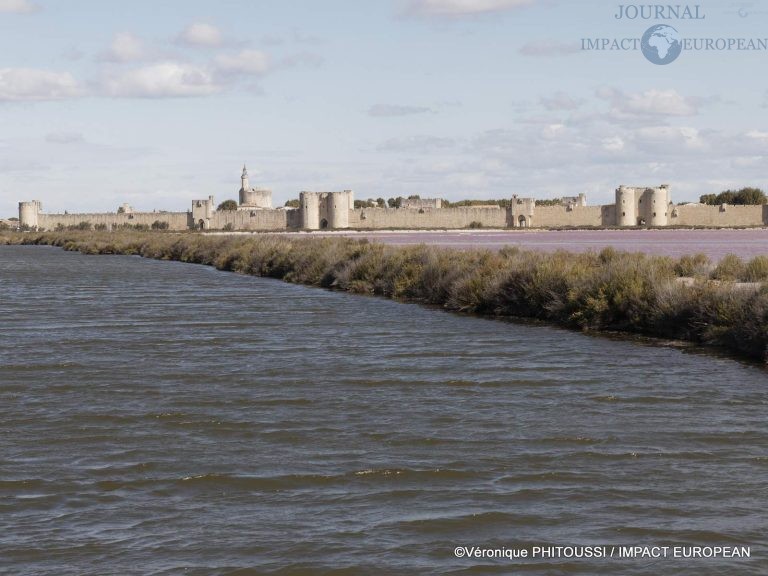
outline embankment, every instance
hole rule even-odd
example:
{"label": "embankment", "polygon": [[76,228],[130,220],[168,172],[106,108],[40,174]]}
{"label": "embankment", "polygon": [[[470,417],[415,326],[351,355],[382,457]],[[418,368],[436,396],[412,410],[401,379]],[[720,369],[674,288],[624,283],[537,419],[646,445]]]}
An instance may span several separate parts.
{"label": "embankment", "polygon": [[[224,270],[279,279],[290,282],[439,306],[447,310],[488,316],[533,318],[584,331],[623,331],[720,347],[765,363],[768,346],[768,289],[763,282],[768,276],[768,258],[761,256],[747,263],[732,260],[714,267],[704,256],[673,258],[621,252],[608,248],[598,253],[538,252],[507,248],[499,250],[455,250],[425,246],[398,247],[342,238],[298,238],[274,236],[209,236],[194,234],[119,232],[110,233],[69,231],[57,233],[0,234],[0,243],[37,244],[52,245],[89,254],[124,254],[209,265]],[[738,290],[732,280],[748,280],[759,284]],[[679,277],[695,279],[680,283]]]}

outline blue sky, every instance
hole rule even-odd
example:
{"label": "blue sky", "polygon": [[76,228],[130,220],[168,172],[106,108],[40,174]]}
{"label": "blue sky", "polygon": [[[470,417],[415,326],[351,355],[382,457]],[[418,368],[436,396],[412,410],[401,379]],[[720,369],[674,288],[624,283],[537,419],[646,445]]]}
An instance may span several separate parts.
{"label": "blue sky", "polygon": [[[639,51],[600,52],[580,50],[581,38],[636,38],[657,21],[615,19],[620,2],[547,0],[188,0],[182,1],[0,0],[0,215],[12,216],[20,199],[41,199],[46,211],[111,211],[124,201],[141,210],[187,210],[191,199],[214,195],[218,201],[236,197],[241,165],[247,161],[252,184],[272,188],[276,204],[297,196],[300,190],[354,189],[358,198],[415,194],[452,199],[527,196],[546,198],[586,192],[590,203],[609,203],[618,184],[671,184],[675,201],[695,200],[701,194],[750,184],[768,189],[766,158],[768,151],[766,52],[685,52],[667,67],[650,64]],[[763,1],[701,2],[705,20],[668,20],[685,37],[768,38],[768,8]]]}

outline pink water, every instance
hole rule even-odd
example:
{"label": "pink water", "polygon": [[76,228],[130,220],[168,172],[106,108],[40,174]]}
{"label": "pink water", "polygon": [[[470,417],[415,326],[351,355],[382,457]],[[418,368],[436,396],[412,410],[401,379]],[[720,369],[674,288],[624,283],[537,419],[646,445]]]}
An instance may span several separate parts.
{"label": "pink water", "polygon": [[347,232],[325,232],[312,234],[323,236],[344,236],[368,239],[394,245],[428,244],[462,249],[475,248],[499,249],[505,246],[518,246],[522,248],[552,251],[560,249],[579,252],[601,249],[608,246],[625,251],[639,251],[661,255],[680,256],[685,254],[704,253],[716,260],[729,253],[736,254],[746,259],[759,255],[768,255],[768,229],[725,229],[685,230],[673,229],[669,230],[574,230],[570,231],[508,230],[415,231]]}

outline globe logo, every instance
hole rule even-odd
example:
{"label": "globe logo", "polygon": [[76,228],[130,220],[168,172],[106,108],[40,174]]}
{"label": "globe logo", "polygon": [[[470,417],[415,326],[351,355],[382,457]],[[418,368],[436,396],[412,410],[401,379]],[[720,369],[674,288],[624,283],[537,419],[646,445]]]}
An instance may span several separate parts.
{"label": "globe logo", "polygon": [[682,43],[678,31],[674,28],[668,25],[661,24],[650,27],[644,34],[641,41],[641,50],[647,60],[656,65],[666,65],[671,63],[677,59],[682,50]]}

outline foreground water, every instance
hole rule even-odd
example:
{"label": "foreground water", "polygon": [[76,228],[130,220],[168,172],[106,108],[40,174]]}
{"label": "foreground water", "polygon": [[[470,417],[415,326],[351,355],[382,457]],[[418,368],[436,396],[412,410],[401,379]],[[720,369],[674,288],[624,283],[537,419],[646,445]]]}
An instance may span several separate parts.
{"label": "foreground water", "polygon": [[[766,498],[768,494],[768,377],[763,369],[727,359],[552,329],[456,316],[429,309],[219,272],[206,267],[119,256],[88,257],[50,247],[0,247],[0,512],[0,571],[16,574],[692,574],[764,574],[768,563]],[[751,559],[572,559],[524,560],[455,558],[456,546],[531,550],[542,545],[750,546]]]}

